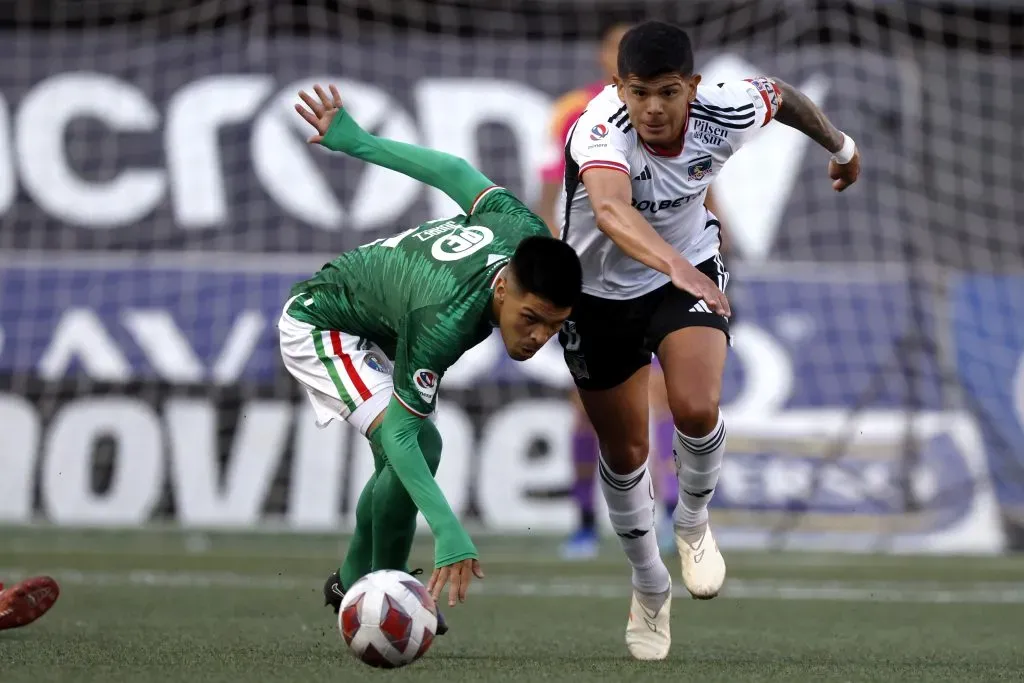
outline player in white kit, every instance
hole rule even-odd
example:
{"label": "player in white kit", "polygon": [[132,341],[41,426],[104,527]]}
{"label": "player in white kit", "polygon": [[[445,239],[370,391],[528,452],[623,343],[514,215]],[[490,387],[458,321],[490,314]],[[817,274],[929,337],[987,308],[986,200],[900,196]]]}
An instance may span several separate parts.
{"label": "player in white kit", "polygon": [[[648,469],[648,377],[652,354],[656,354],[663,369],[676,430],[674,445],[680,493],[673,520],[684,585],[695,599],[715,598],[724,583],[726,567],[708,523],[707,505],[716,488],[727,438],[718,405],[729,334],[728,274],[719,253],[719,223],[703,204],[709,184],[730,156],[772,119],[805,133],[833,155],[828,167],[834,190],[841,191],[858,179],[860,159],[853,140],[834,127],[811,100],[779,79],[764,77],[707,85],[694,73],[691,43],[683,29],[660,22],[647,22],[633,28],[621,39],[616,80],[593,99],[568,135],[561,235],[578,253],[583,269],[583,294],[558,337],[589,417],[597,429],[602,448],[599,472],[610,519],[632,567],[633,598],[625,638],[630,652],[636,659],[664,659],[670,647],[671,578],[659,555],[656,537],[653,487]],[[765,159],[765,173],[772,173],[772,159]]]}

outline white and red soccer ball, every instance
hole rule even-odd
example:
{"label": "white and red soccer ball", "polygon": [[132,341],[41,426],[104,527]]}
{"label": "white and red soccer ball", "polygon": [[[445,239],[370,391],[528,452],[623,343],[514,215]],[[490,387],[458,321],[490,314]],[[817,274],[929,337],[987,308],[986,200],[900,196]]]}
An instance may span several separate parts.
{"label": "white and red soccer ball", "polygon": [[430,648],[437,629],[437,609],[434,601],[425,588],[417,579],[401,571],[381,570],[367,575],[359,580],[346,592],[339,611],[339,627],[346,643],[354,655],[366,664],[381,668],[393,668],[405,666],[420,658]]}

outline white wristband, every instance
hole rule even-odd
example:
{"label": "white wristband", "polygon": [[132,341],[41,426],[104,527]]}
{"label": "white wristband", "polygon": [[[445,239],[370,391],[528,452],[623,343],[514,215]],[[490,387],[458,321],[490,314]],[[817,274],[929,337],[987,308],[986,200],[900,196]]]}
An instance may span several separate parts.
{"label": "white wristband", "polygon": [[841,165],[849,163],[852,159],[856,151],[856,145],[854,140],[843,132],[843,144],[840,150],[839,150],[831,156],[832,160]]}

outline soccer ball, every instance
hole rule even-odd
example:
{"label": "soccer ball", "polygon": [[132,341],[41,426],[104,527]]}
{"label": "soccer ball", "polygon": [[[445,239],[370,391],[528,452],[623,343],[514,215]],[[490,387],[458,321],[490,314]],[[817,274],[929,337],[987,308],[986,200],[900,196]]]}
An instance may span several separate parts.
{"label": "soccer ball", "polygon": [[425,654],[431,645],[437,629],[437,609],[434,601],[422,584],[408,573],[392,570],[381,570],[369,574],[357,581],[346,593],[339,611],[339,627],[345,642],[355,656],[365,663],[378,668],[395,668],[410,664]]}

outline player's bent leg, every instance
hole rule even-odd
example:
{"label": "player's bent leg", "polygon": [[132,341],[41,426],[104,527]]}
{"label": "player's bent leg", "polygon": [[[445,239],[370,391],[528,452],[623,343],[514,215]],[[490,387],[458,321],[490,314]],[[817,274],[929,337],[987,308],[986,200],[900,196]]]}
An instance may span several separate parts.
{"label": "player's bent leg", "polygon": [[726,566],[710,527],[707,507],[717,485],[726,446],[726,430],[719,408],[722,375],[726,358],[727,338],[723,330],[710,327],[692,326],[677,330],[666,336],[659,345],[658,354],[665,373],[669,404],[676,424],[675,453],[679,486],[679,499],[673,516],[677,549],[680,555],[684,585],[695,599],[709,599],[717,596],[724,582]]}
{"label": "player's bent leg", "polygon": [[607,504],[611,524],[632,567],[633,598],[626,633],[626,642],[631,655],[638,659],[662,659],[667,656],[671,642],[670,623],[671,582],[669,573],[660,556],[655,533],[655,505],[653,483],[647,464],[649,444],[648,421],[648,386],[649,366],[645,365],[624,382],[610,389],[580,391],[589,417],[596,428],[603,448],[599,464],[601,488]]}
{"label": "player's bent leg", "polygon": [[[411,573],[408,562],[416,532],[418,509],[399,479],[390,467],[385,466],[377,476],[373,496],[373,570],[394,569]],[[440,434],[432,420],[424,420],[418,436],[418,442],[432,475],[436,473],[440,463],[442,442]],[[386,454],[382,447],[379,430],[375,430],[371,435],[371,448],[386,462]],[[438,610],[437,635],[444,635],[449,630],[443,614]]]}
{"label": "player's bent leg", "polygon": [[378,453],[374,451],[374,471],[364,487],[357,501],[355,529],[347,550],[344,561],[337,574],[338,580],[337,585],[331,585],[330,580],[325,588],[325,602],[337,611],[340,607],[340,600],[344,593],[344,586],[351,586],[360,578],[372,570],[373,550],[373,492],[378,477],[384,467],[384,462]]}
{"label": "player's bent leg", "polygon": [[[381,485],[381,474],[386,470],[383,449],[374,446],[374,437],[393,393],[392,362],[378,346],[367,340],[336,330],[322,330],[288,315],[294,298],[286,304],[278,323],[282,359],[287,370],[306,390],[319,426],[324,427],[337,418],[343,419],[370,439],[375,462],[375,472],[363,490],[357,504],[356,527],[342,566],[327,579],[324,588],[325,602],[336,611],[347,588],[372,569],[377,553],[392,559],[403,547],[411,546],[416,512],[401,508],[395,511],[404,521],[393,526],[395,533],[387,536],[389,547],[377,550],[375,535],[384,531],[375,520],[376,497],[389,498],[387,491],[395,487]],[[404,570],[408,555],[407,549],[400,560]],[[393,525],[395,520],[390,518],[379,524]]]}
{"label": "player's bent leg", "polygon": [[[383,417],[383,407],[379,414],[370,420],[367,428],[375,465],[375,472],[361,494],[357,506],[356,531],[351,542],[342,568],[328,577],[324,587],[325,602],[337,613],[343,600],[346,586],[351,586],[365,574],[381,569],[395,569],[413,574],[419,573],[408,569],[408,560],[415,535],[418,510],[394,472],[387,465],[386,453],[382,446],[379,427]],[[419,444],[432,474],[435,474],[440,462],[442,443],[440,435],[434,423],[428,420],[424,422],[419,435]],[[438,611],[437,635],[444,635],[449,629],[442,613]]]}
{"label": "player's bent leg", "polygon": [[[390,467],[384,467],[377,478],[373,498],[373,571],[388,569],[408,571],[408,560],[414,540],[417,522],[418,509],[399,479]],[[441,436],[431,421],[424,421],[419,434],[418,441],[432,475],[436,473],[441,457]],[[386,461],[386,456],[381,443],[381,435],[378,429],[371,437],[371,446],[375,454],[380,456]]]}
{"label": "player's bent leg", "polygon": [[[329,576],[325,583],[323,590],[326,605],[338,613],[346,590],[346,586],[350,587],[363,576],[372,571],[373,553],[373,495],[378,477],[384,468],[384,461],[380,454],[371,448],[374,460],[374,472],[365,484],[356,504],[356,521],[353,535],[350,541],[341,567]],[[376,409],[380,409],[380,414],[371,421],[371,425],[368,429],[372,432],[382,419],[384,409],[379,406],[384,401],[375,401]],[[380,395],[385,396],[383,390]]]}

